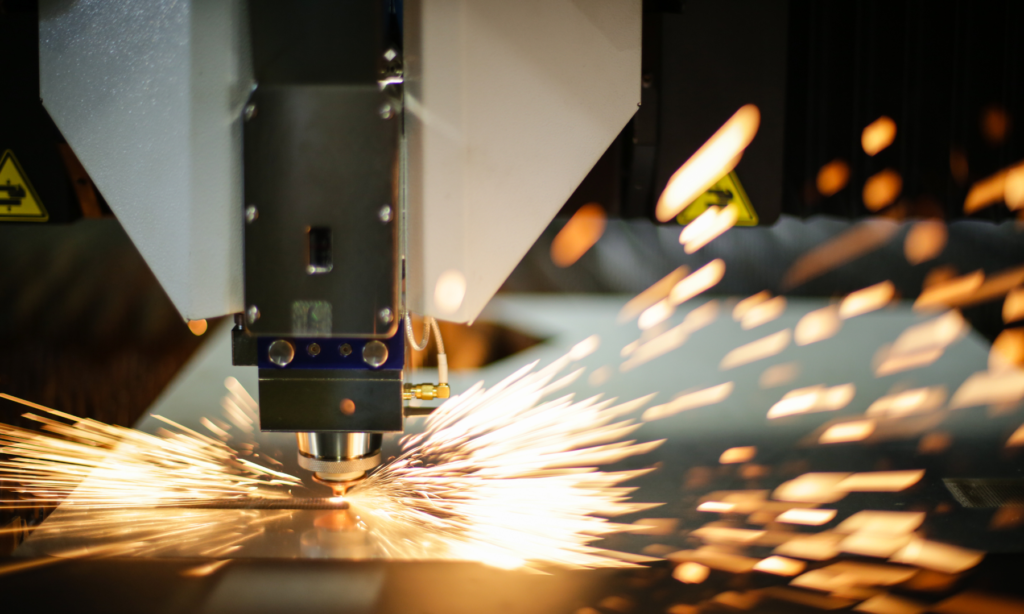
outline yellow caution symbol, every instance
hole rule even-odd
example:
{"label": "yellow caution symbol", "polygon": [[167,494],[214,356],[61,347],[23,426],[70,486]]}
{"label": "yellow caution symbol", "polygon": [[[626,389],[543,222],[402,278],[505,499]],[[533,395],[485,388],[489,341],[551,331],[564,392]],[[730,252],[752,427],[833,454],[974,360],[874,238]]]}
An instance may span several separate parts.
{"label": "yellow caution symbol", "polygon": [[681,225],[686,225],[702,214],[711,206],[724,207],[730,204],[734,204],[738,211],[738,217],[735,225],[742,226],[756,226],[758,222],[758,217],[738,177],[735,172],[730,172],[687,207],[677,216],[677,222]]}
{"label": "yellow caution symbol", "polygon": [[0,160],[0,222],[21,221],[47,222],[49,215],[16,158],[11,150],[6,150]]}

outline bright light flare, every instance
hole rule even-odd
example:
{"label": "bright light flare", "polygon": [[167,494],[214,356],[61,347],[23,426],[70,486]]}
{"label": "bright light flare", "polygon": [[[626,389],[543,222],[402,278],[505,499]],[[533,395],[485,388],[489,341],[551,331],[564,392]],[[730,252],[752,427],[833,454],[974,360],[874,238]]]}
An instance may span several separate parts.
{"label": "bright light flare", "polygon": [[754,570],[781,576],[794,576],[802,572],[806,566],[804,562],[779,556],[770,556],[760,561],[754,566]]}
{"label": "bright light flare", "polygon": [[993,342],[990,350],[988,364],[990,371],[996,371],[1017,368],[1024,366],[1024,328],[1009,328],[1002,331]]}
{"label": "bright light flare", "polygon": [[964,302],[982,287],[985,277],[983,271],[979,270],[969,274],[935,284],[923,290],[913,304],[914,310],[941,309]]}
{"label": "bright light flare", "polygon": [[946,314],[923,323],[908,328],[898,337],[893,347],[894,352],[905,353],[936,346],[947,346],[956,341],[966,333],[967,325],[961,314],[956,311],[951,311]]}
{"label": "bright light flare", "polygon": [[793,415],[826,411],[835,411],[841,409],[850,403],[855,396],[856,388],[853,383],[828,387],[821,385],[793,390],[785,394],[782,399],[771,407],[767,415],[770,420]]}
{"label": "bright light flare", "polygon": [[829,306],[806,313],[800,320],[794,330],[794,340],[797,345],[803,346],[818,342],[835,336],[841,328],[840,312],[833,306]]}
{"label": "bright light flare", "polygon": [[849,165],[845,161],[837,159],[830,162],[822,166],[817,175],[816,184],[819,193],[823,196],[828,197],[837,193],[845,187],[849,181],[850,171]]}
{"label": "bright light flare", "polygon": [[785,312],[787,304],[785,297],[781,296],[777,296],[752,307],[744,314],[741,320],[741,326],[744,330],[748,330],[770,322],[778,318]]}
{"label": "bright light flare", "polygon": [[667,298],[673,287],[685,277],[689,271],[688,267],[680,266],[660,280],[628,301],[619,312],[617,320],[620,324],[637,317],[646,310],[660,301]]}
{"label": "bright light flare", "polygon": [[682,323],[645,341],[637,340],[623,348],[621,355],[627,359],[620,367],[621,372],[627,372],[682,346],[693,333],[709,325],[717,318],[718,310],[718,302],[713,300],[690,311]]}
{"label": "bright light flare", "polygon": [[710,573],[710,569],[706,566],[695,562],[686,562],[681,564],[674,569],[672,574],[675,579],[681,582],[689,584],[699,584],[706,580]]}
{"label": "bright light flare", "polygon": [[558,377],[571,360],[569,355],[537,371],[532,363],[488,390],[479,383],[444,403],[427,418],[423,433],[402,437],[400,456],[377,470],[347,493],[346,499],[374,531],[381,549],[390,557],[474,560],[507,567],[546,563],[582,568],[626,566],[651,559],[605,551],[590,545],[604,535],[632,530],[633,525],[615,524],[602,517],[646,510],[654,505],[628,502],[631,489],[619,485],[648,471],[603,472],[595,468],[654,450],[661,442],[621,441],[639,425],[624,417],[643,406],[652,396],[621,404],[595,397],[575,402],[571,395],[546,401],[546,397],[572,383],[583,371]]}
{"label": "bright light flare", "polygon": [[934,259],[944,250],[948,239],[948,231],[946,226],[942,221],[926,220],[915,223],[908,232],[905,239],[904,251],[907,260],[912,266]]}
{"label": "bright light flare", "polygon": [[819,438],[818,442],[822,444],[845,443],[866,440],[875,430],[876,426],[876,421],[872,419],[851,421],[832,425],[823,432]]}
{"label": "bright light flare", "polygon": [[204,319],[199,320],[189,320],[187,324],[188,328],[193,335],[197,336],[201,336],[208,331],[208,322]]}
{"label": "bright light flare", "polygon": [[838,545],[845,537],[841,534],[826,531],[825,532],[797,535],[775,548],[774,553],[786,556],[818,561],[828,560],[835,557],[840,553]]}
{"label": "bright light flare", "polygon": [[1004,323],[1012,323],[1024,318],[1024,289],[1014,289],[1008,293],[1005,299],[1002,312]]}
{"label": "bright light flare", "polygon": [[874,417],[892,418],[901,417],[912,414],[933,411],[939,409],[945,401],[948,395],[945,385],[912,389],[882,397],[873,402],[867,410],[866,415]]}
{"label": "bright light flare", "polygon": [[755,136],[760,122],[760,112],[755,105],[749,104],[742,107],[689,159],[673,174],[658,201],[655,214],[660,222],[667,222],[673,218],[736,166],[743,152]]}
{"label": "bright light flare", "polygon": [[862,148],[867,155],[874,156],[891,145],[895,139],[897,128],[895,121],[887,116],[881,116],[863,129],[861,140]]}
{"label": "bright light flare", "polygon": [[673,315],[675,310],[675,306],[667,300],[662,300],[645,310],[638,318],[638,327],[642,330],[646,331],[663,322]]}
{"label": "bright light flare", "polygon": [[748,462],[754,458],[757,452],[756,446],[739,447],[729,448],[720,455],[719,462],[722,464],[735,464]]}
{"label": "bright light flare", "polygon": [[688,410],[720,403],[730,395],[734,387],[733,381],[721,384],[694,392],[682,394],[668,403],[651,407],[644,412],[642,420],[651,421],[664,418]]}
{"label": "bright light flare", "polygon": [[0,477],[14,484],[23,501],[50,502],[60,500],[69,505],[82,508],[158,507],[230,499],[290,497],[289,488],[302,485],[298,478],[259,465],[239,457],[236,451],[219,439],[209,437],[160,416],[153,416],[168,425],[159,436],[74,416],[27,402],[1,393],[3,398],[33,407],[44,414],[25,413],[25,418],[41,423],[44,433],[0,424],[0,452],[11,457],[0,465]]}
{"label": "bright light flare", "polygon": [[783,483],[773,492],[772,497],[777,500],[806,503],[830,503],[840,500],[846,495],[846,491],[839,488],[839,484],[849,477],[849,473],[808,473]]}
{"label": "bright light flare", "polygon": [[895,293],[895,287],[892,282],[888,280],[851,293],[841,302],[839,309],[839,318],[848,319],[874,311],[883,307],[893,300]]}
{"label": "bright light flare", "polygon": [[771,293],[766,290],[762,291],[738,301],[733,310],[732,314],[734,321],[741,321],[752,309],[766,301],[771,300]]}
{"label": "bright light flare", "polygon": [[916,530],[923,524],[926,514],[921,512],[883,511],[865,510],[854,514],[839,524],[835,530],[841,533],[864,532],[897,535],[911,533]]}
{"label": "bright light flare", "polygon": [[969,215],[1003,200],[1012,211],[1024,207],[1024,162],[1019,162],[991,176],[974,183],[969,191],[964,204],[964,212]]}
{"label": "bright light flare", "polygon": [[815,526],[826,524],[835,518],[838,510],[830,509],[818,509],[792,508],[784,512],[776,517],[776,521],[785,523]]}
{"label": "bright light flare", "polygon": [[898,471],[884,471],[856,473],[844,479],[837,485],[838,489],[848,492],[897,492],[907,489],[921,480],[925,474],[925,470],[902,470]]}
{"label": "bright light flare", "polygon": [[551,244],[551,260],[557,266],[563,268],[570,266],[579,260],[603,235],[607,222],[607,216],[603,208],[597,203],[588,203],[578,209],[558,233]]}
{"label": "bright light flare", "polygon": [[699,216],[684,227],[680,234],[679,241],[684,247],[685,253],[692,254],[709,243],[735,225],[739,217],[739,207],[733,203],[724,207],[710,206]]}
{"label": "bright light flare", "polygon": [[731,350],[721,361],[719,366],[720,370],[727,370],[776,355],[782,352],[789,344],[791,337],[790,328],[778,332]]}
{"label": "bright light flare", "polygon": [[437,279],[434,292],[434,301],[435,305],[441,313],[449,315],[455,314],[463,304],[467,288],[466,276],[460,271],[455,269],[449,269],[441,274]]}
{"label": "bright light flare", "polygon": [[698,563],[710,568],[731,573],[745,573],[751,571],[756,563],[757,559],[727,552],[723,552],[721,548],[714,546],[705,546],[695,550],[686,550],[673,553],[666,557],[671,561],[677,563],[691,562]]}
{"label": "bright light flare", "polygon": [[885,593],[876,595],[866,600],[856,607],[856,611],[863,612],[870,614],[922,614],[929,609],[928,605],[923,603]]}
{"label": "bright light flare", "polygon": [[1015,430],[1008,439],[1005,445],[1008,448],[1024,446],[1024,425],[1023,425]]}
{"label": "bright light flare", "polygon": [[945,573],[953,574],[962,572],[975,566],[985,557],[983,552],[917,538],[913,540],[902,549],[890,558],[890,562],[912,565]]}
{"label": "bright light flare", "polygon": [[1024,398],[1024,372],[1017,369],[996,372],[984,371],[973,374],[960,386],[950,401],[949,408],[952,410],[981,405],[991,405],[1015,403]]}
{"label": "bright light flare", "polygon": [[946,348],[967,333],[968,325],[958,311],[950,311],[943,315],[910,327],[903,331],[889,349],[883,353],[881,361],[876,369],[876,376],[882,376],[930,364],[940,358]]}
{"label": "bright light flare", "polygon": [[715,259],[689,275],[674,286],[670,292],[668,299],[673,305],[679,305],[716,285],[723,278],[725,271],[725,262],[720,259]]}
{"label": "bright light flare", "polygon": [[902,190],[902,179],[899,173],[891,169],[885,169],[868,178],[865,182],[862,195],[864,204],[869,211],[876,212],[894,202]]}
{"label": "bright light flare", "polygon": [[696,510],[702,512],[725,513],[730,513],[734,511],[736,507],[735,503],[716,501],[705,501],[697,506]]}

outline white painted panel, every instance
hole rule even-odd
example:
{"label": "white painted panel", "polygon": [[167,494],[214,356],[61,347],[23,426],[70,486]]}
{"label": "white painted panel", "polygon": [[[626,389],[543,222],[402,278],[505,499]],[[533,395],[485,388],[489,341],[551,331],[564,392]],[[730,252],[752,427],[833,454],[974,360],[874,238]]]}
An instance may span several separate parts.
{"label": "white painted panel", "polygon": [[[406,121],[408,141],[408,297],[412,310],[451,320],[468,322],[476,317],[637,109],[640,100],[641,0],[413,0],[406,3]],[[465,298],[454,312],[434,302],[434,290],[439,276],[455,270],[467,280]]]}
{"label": "white painted panel", "polygon": [[180,313],[188,320],[242,311],[242,254],[241,109],[252,83],[242,0],[165,0],[133,2],[41,0],[40,5],[40,58],[41,94],[45,106]]}

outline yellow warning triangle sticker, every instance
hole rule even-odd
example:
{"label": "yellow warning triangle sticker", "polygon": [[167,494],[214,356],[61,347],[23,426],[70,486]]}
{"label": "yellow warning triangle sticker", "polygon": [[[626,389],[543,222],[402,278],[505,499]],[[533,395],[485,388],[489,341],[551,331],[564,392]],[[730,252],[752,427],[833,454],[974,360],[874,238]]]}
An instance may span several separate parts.
{"label": "yellow warning triangle sticker", "polygon": [[756,226],[758,222],[758,217],[738,177],[735,172],[731,172],[724,176],[707,191],[696,199],[677,216],[677,222],[681,225],[685,225],[694,220],[711,206],[724,207],[732,203],[739,211],[736,226]]}
{"label": "yellow warning triangle sticker", "polygon": [[49,217],[47,212],[16,158],[11,150],[6,150],[0,160],[0,222],[11,221],[27,221],[46,222]]}

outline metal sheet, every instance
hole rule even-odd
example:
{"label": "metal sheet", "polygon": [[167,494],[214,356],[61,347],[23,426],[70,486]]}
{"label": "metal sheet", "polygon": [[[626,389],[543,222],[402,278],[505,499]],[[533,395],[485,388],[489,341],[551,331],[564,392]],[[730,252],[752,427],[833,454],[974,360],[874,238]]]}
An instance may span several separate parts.
{"label": "metal sheet", "polygon": [[[771,489],[804,471],[871,471],[880,467],[926,469],[922,484],[902,493],[855,493],[835,505],[841,519],[863,509],[890,510],[930,508],[946,500],[956,505],[940,479],[958,471],[969,470],[978,477],[995,477],[1012,466],[1000,457],[1004,435],[1020,423],[1012,414],[979,417],[983,409],[950,411],[942,426],[964,442],[943,454],[919,455],[914,435],[863,445],[815,446],[805,438],[833,420],[857,415],[896,386],[946,385],[951,391],[974,372],[986,369],[988,346],[975,332],[949,347],[944,357],[927,369],[876,378],[871,365],[876,352],[909,326],[932,317],[915,313],[905,303],[846,321],[836,337],[806,346],[790,346],[776,356],[728,371],[719,370],[720,358],[738,346],[795,325],[805,314],[828,304],[823,300],[792,299],[779,319],[751,330],[743,330],[726,312],[678,349],[633,371],[619,371],[622,348],[640,335],[635,325],[611,325],[626,297],[503,297],[492,303],[486,318],[546,338],[547,342],[474,372],[452,372],[451,383],[455,395],[481,379],[491,386],[532,359],[546,363],[561,356],[581,340],[598,331],[601,337],[600,349],[577,364],[588,371],[565,391],[583,398],[599,393],[625,400],[658,391],[655,403],[668,401],[676,392],[732,380],[736,387],[727,402],[644,423],[630,438],[668,441],[654,452],[613,465],[611,470],[656,466],[658,470],[634,481],[634,500],[667,504],[648,512],[615,519],[626,523],[653,516],[678,520],[678,529],[661,534],[621,534],[606,539],[598,545],[636,553],[655,543],[672,550],[688,547],[689,532],[716,517],[696,510],[696,503],[713,490]],[[387,548],[395,536],[348,530],[343,518],[333,511],[227,510],[153,510],[146,512],[171,523],[184,514],[205,513],[216,523],[229,523],[215,534],[237,533],[238,548],[222,556],[239,557],[268,556],[362,558],[404,556]],[[230,366],[230,330],[220,329],[190,367],[150,411],[203,431],[201,416],[218,416],[226,376],[236,377],[250,392],[257,388],[254,371]],[[929,538],[987,551],[1013,548],[1013,540],[987,529],[987,518],[954,506],[941,514],[929,514],[926,527]],[[765,412],[790,389],[819,384],[835,385],[853,382],[858,392],[848,408],[769,421]],[[308,490],[295,493],[305,497],[330,497],[327,489],[311,482],[295,463],[295,437],[281,433],[255,433],[260,452],[282,464],[276,469],[305,477]],[[784,387],[761,387],[759,378],[768,367],[798,362],[798,374]],[[744,465],[722,465],[718,460],[723,451],[734,446],[756,446],[757,456]],[[89,545],[96,539],[68,532],[45,548]],[[196,552],[197,543],[171,540],[159,556]],[[396,454],[397,435],[387,435],[384,442],[383,458]],[[27,541],[22,552],[41,552],[40,533]],[[423,418],[406,419],[406,433],[421,431]],[[162,423],[148,417],[139,427],[152,432]],[[681,323],[688,309],[673,316],[668,325]],[[433,379],[434,372],[425,370],[413,379]],[[755,477],[741,471],[750,465],[759,470]],[[61,510],[42,526],[46,527],[60,518]],[[600,369],[605,381],[589,376]]]}

